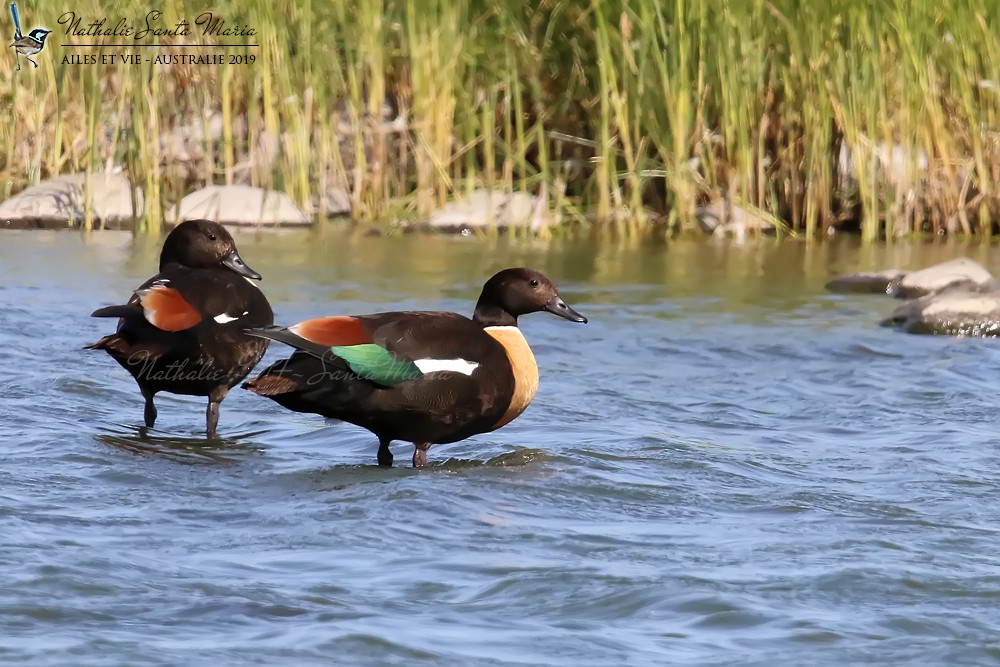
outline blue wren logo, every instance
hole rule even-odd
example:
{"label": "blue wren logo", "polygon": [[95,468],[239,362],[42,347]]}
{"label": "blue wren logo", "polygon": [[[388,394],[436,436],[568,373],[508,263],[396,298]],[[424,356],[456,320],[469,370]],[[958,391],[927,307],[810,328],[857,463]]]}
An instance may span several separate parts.
{"label": "blue wren logo", "polygon": [[15,49],[15,55],[18,72],[21,68],[19,60],[21,55],[37,69],[38,65],[31,57],[41,52],[44,47],[46,38],[52,32],[44,28],[34,28],[27,36],[23,35],[21,30],[18,11],[16,3],[12,3],[10,7],[15,29],[14,40],[10,47]]}

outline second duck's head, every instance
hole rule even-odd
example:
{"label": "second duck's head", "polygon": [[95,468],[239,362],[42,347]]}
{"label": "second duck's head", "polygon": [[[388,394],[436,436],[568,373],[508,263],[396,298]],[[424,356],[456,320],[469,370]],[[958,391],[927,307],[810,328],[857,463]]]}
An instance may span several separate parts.
{"label": "second duck's head", "polygon": [[231,270],[242,276],[260,281],[261,275],[245,264],[238,252],[232,236],[221,224],[206,220],[192,220],[183,222],[174,228],[166,238],[160,255],[160,270],[163,271],[168,264],[177,264],[190,268],[207,268],[222,266]]}
{"label": "second duck's head", "polygon": [[547,311],[573,322],[586,323],[587,319],[568,306],[559,295],[555,286],[543,273],[527,268],[508,268],[497,273],[486,282],[475,311],[475,319],[485,326],[516,326],[518,316],[536,312]]}

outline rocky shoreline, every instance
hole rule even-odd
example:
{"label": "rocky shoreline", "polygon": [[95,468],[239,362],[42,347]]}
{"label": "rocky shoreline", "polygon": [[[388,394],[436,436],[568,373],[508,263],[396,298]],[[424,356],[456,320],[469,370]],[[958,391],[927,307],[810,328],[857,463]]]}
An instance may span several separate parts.
{"label": "rocky shoreline", "polygon": [[[0,203],[0,229],[71,229],[88,227],[94,229],[133,230],[146,211],[142,187],[132,184],[122,168],[106,173],[80,173],[57,176],[25,189]],[[187,194],[165,210],[165,224],[171,227],[185,220],[208,219],[233,227],[278,228],[309,226],[324,218],[352,217],[354,212],[352,196],[346,189],[335,187],[323,193],[321,202],[305,210],[284,192],[263,189],[244,184],[206,186]],[[493,230],[521,230],[534,235],[543,235],[566,221],[550,200],[547,188],[543,186],[538,194],[477,189],[446,203],[423,219],[402,221],[393,224],[409,231],[462,234]],[[718,199],[699,207],[696,212],[699,228],[708,235],[744,240],[749,236],[774,233],[781,224],[762,211]],[[619,211],[626,219],[629,211]]]}
{"label": "rocky shoreline", "polygon": [[827,283],[826,288],[832,292],[882,294],[907,300],[880,322],[882,326],[895,328],[908,333],[962,336],[990,337],[1000,335],[1000,284],[985,267],[972,260],[963,257],[912,272],[890,269],[878,272],[853,274],[835,278]]}

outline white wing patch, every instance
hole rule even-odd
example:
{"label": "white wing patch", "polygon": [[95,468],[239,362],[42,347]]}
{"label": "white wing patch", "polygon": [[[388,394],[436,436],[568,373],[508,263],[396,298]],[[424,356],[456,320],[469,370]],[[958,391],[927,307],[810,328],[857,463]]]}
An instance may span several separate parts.
{"label": "white wing patch", "polygon": [[413,362],[422,373],[429,373],[441,371],[447,371],[460,373],[466,375],[471,376],[474,370],[479,367],[479,363],[469,361],[459,358],[454,359],[418,359]]}
{"label": "white wing patch", "polygon": [[213,318],[215,322],[220,323],[218,324],[223,324],[237,320],[240,318],[230,316],[224,313],[223,313]]}

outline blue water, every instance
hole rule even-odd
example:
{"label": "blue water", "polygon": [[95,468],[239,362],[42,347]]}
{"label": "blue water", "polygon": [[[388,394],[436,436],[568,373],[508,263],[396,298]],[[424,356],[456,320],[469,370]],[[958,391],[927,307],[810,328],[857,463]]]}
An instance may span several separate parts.
{"label": "blue water", "polygon": [[[158,239],[106,233],[5,232],[0,239],[0,354],[4,370],[0,403],[0,665],[860,665],[967,665],[1000,663],[1000,449],[996,433],[999,353],[996,341],[908,336],[876,325],[896,305],[886,297],[831,295],[821,288],[830,275],[850,270],[918,267],[965,253],[998,269],[988,246],[897,246],[863,251],[849,243],[809,246],[791,241],[738,246],[688,242],[644,247],[422,238],[353,238],[336,233],[237,237],[244,259],[260,272],[279,321],[402,308],[471,310],[483,279],[502,266],[526,264],[547,272],[590,324],[580,327],[541,313],[521,321],[542,368],[539,395],[524,416],[498,432],[430,450],[427,470],[375,468],[376,442],[364,429],[291,412],[243,391],[234,391],[222,406],[221,442],[205,442],[202,399],[162,395],[157,430],[140,437],[142,404],[131,378],[104,354],[80,350],[113,324],[87,317],[91,309],[123,300],[155,268]],[[410,446],[397,443],[397,462],[409,461]],[[264,363],[287,351],[275,344]]]}

